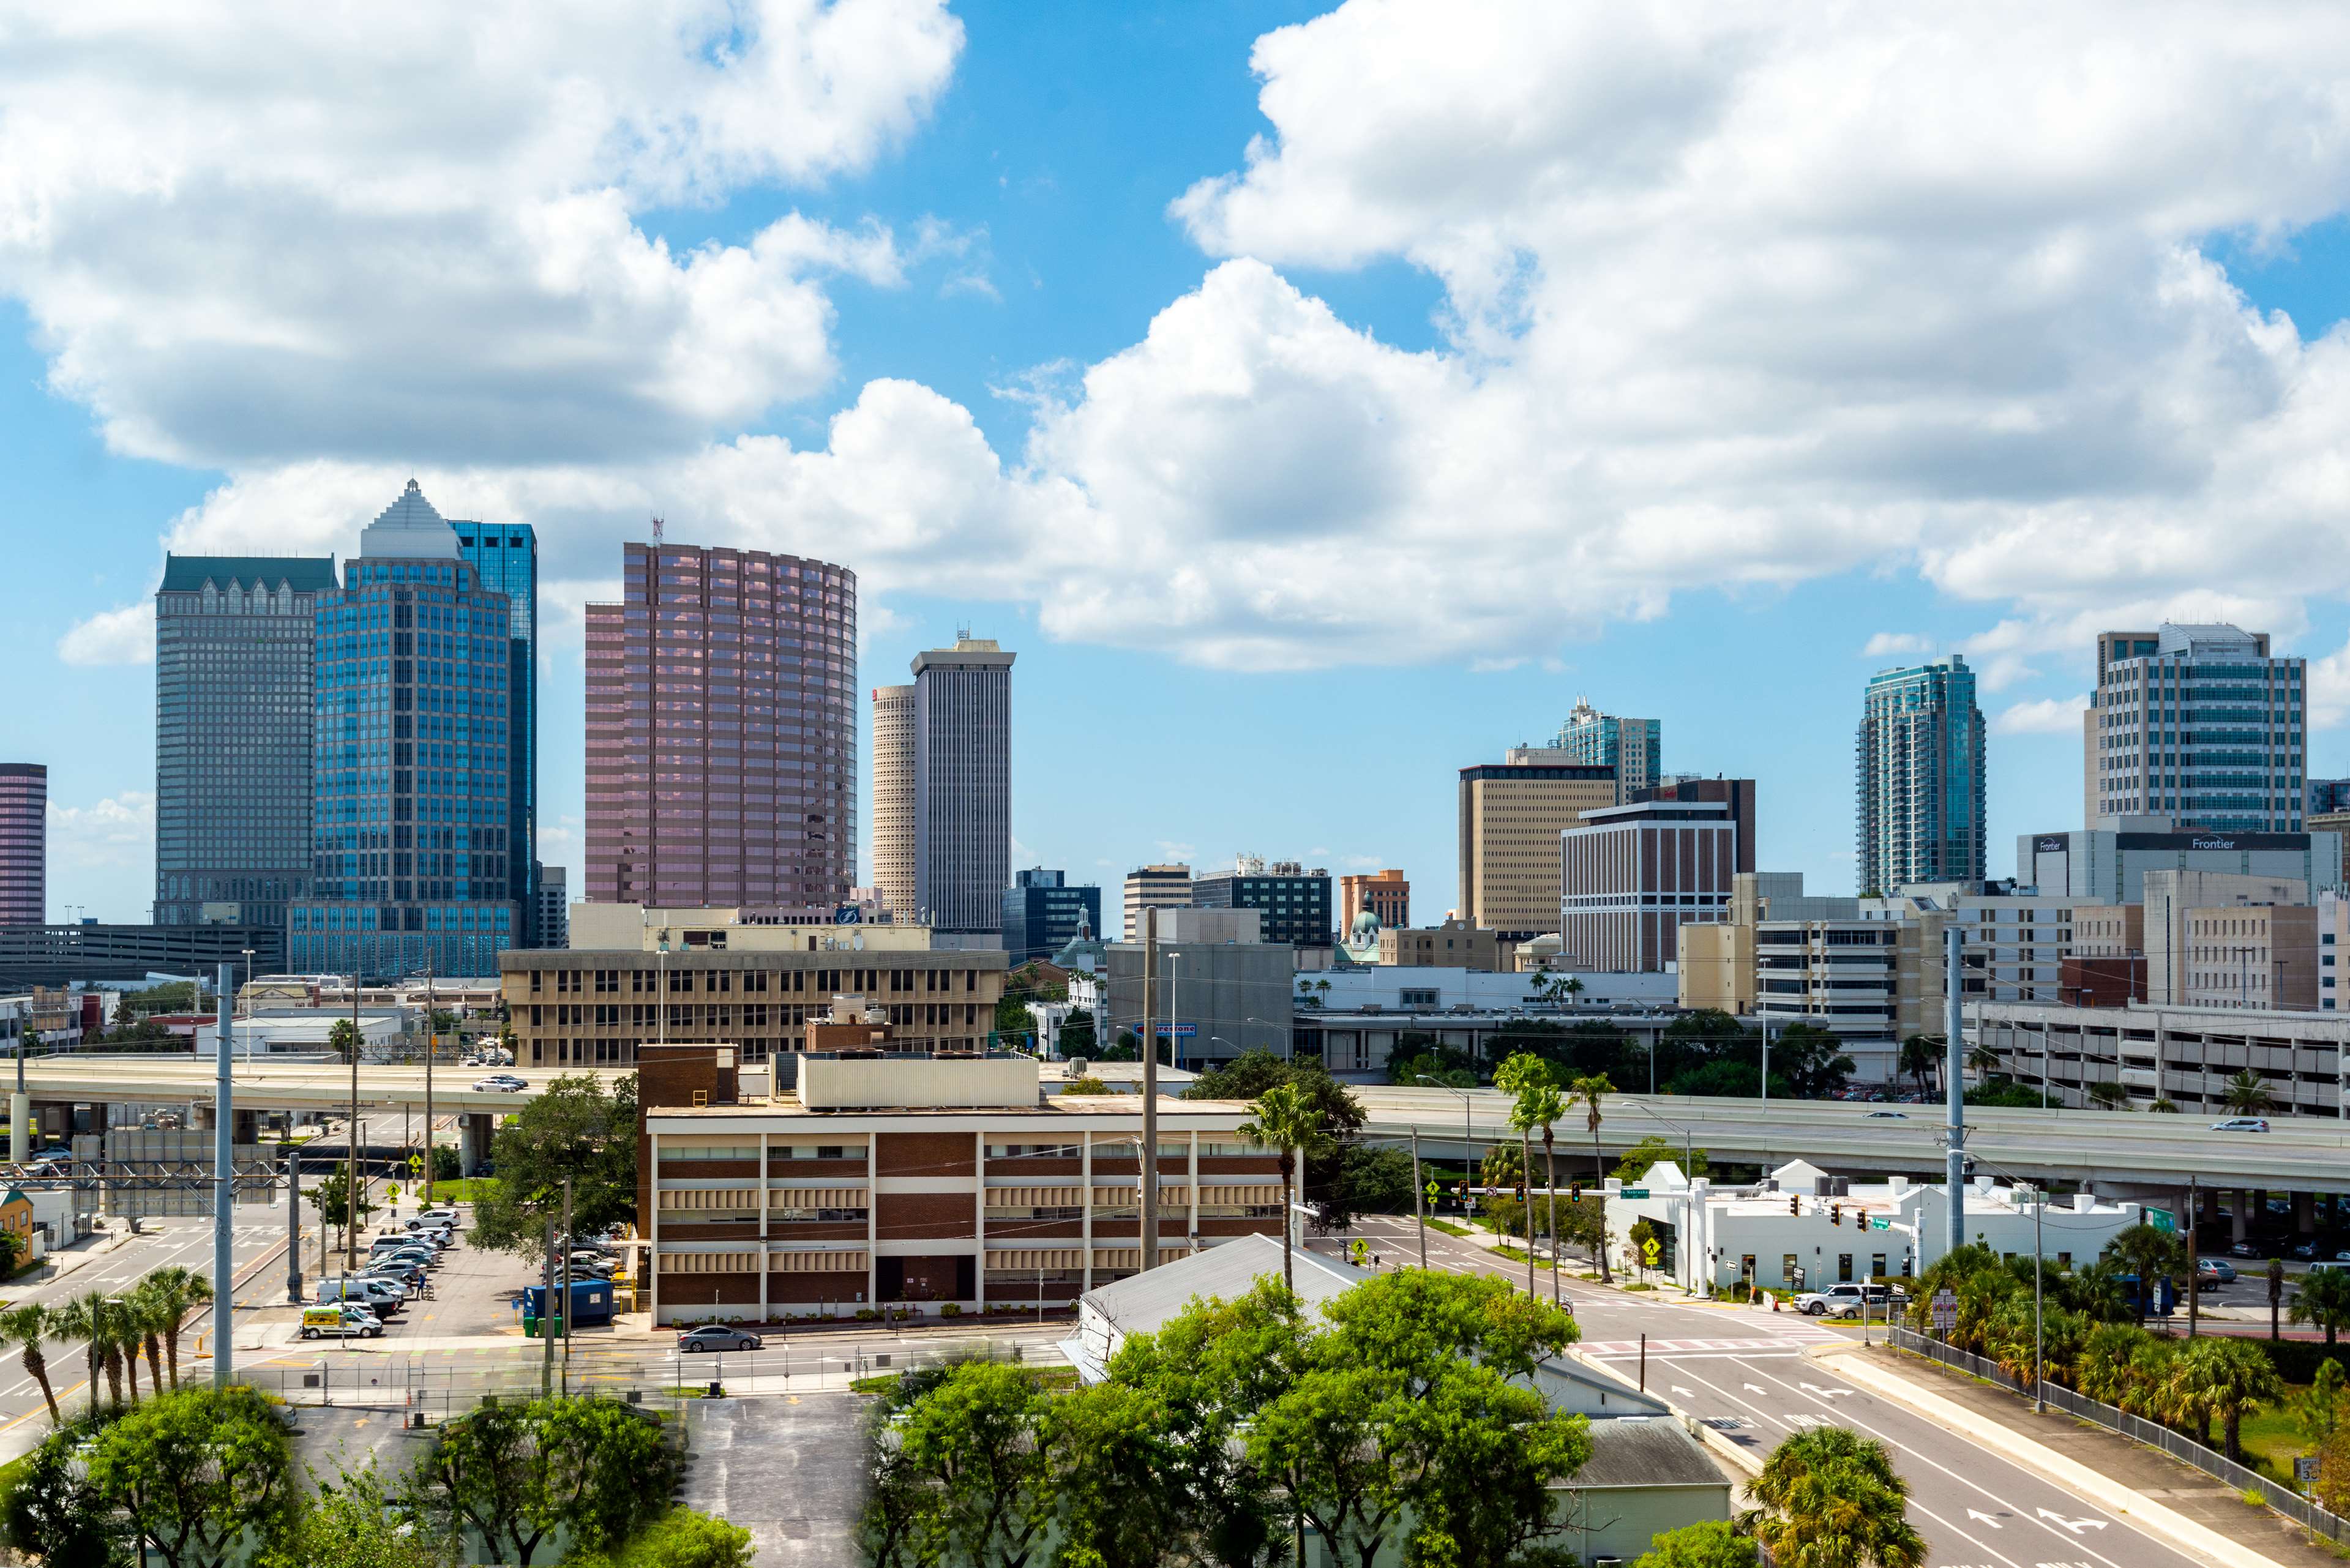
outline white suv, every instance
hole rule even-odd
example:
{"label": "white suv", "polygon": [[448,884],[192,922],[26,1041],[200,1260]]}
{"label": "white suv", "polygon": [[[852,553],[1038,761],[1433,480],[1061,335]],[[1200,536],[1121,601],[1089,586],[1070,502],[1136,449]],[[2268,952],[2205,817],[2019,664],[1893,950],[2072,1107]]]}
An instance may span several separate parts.
{"label": "white suv", "polygon": [[1843,1317],[1858,1317],[1864,1300],[1873,1309],[1883,1309],[1888,1302],[1888,1287],[1855,1282],[1840,1282],[1796,1297],[1794,1303],[1796,1310],[1811,1316],[1834,1315]]}

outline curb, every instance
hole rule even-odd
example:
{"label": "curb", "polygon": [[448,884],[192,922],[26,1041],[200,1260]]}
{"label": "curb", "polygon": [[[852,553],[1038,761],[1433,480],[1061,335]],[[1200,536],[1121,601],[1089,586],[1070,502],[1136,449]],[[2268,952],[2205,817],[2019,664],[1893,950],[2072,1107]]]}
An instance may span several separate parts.
{"label": "curb", "polygon": [[[1952,1429],[1967,1431],[1980,1444],[2029,1467],[2056,1484],[2137,1524],[2214,1568],[2282,1568],[2274,1560],[2180,1514],[2093,1469],[1999,1424],[1983,1422],[1964,1407],[1883,1368],[1858,1358],[1838,1364],[1839,1374],[1908,1407],[1915,1413]],[[1820,1357],[1860,1346],[1821,1347]]]}

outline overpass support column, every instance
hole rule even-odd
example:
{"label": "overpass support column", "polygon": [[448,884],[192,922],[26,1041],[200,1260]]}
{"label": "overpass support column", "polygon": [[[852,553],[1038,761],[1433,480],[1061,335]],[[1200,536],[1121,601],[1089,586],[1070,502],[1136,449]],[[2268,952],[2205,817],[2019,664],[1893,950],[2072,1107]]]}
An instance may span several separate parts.
{"label": "overpass support column", "polygon": [[2247,1240],[2247,1227],[2252,1196],[2250,1189],[2237,1189],[2232,1195],[2230,1204],[2230,1218],[2231,1241],[2241,1243]]}
{"label": "overpass support column", "polygon": [[473,1176],[489,1157],[492,1135],[492,1117],[488,1113],[473,1112],[463,1115],[461,1123],[459,1147],[461,1176]]}
{"label": "overpass support column", "polygon": [[215,1129],[217,1123],[217,1107],[209,1102],[198,1102],[192,1106],[192,1127],[197,1130],[208,1131]]}
{"label": "overpass support column", "polygon": [[2300,1234],[2306,1236],[2314,1234],[2316,1230],[2314,1195],[2303,1189],[2292,1194],[2295,1228]]}
{"label": "overpass support column", "polygon": [[257,1112],[248,1108],[236,1108],[232,1111],[232,1142],[236,1145],[251,1145],[258,1142]]}

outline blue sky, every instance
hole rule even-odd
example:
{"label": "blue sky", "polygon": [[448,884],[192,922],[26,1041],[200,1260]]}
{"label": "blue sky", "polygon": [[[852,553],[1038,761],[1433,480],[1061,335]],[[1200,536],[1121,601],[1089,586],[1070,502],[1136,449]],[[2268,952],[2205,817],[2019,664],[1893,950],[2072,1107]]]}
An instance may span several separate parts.
{"label": "blue sky", "polygon": [[[16,596],[16,691],[0,713],[0,753],[52,768],[52,914],[143,920],[151,893],[152,669],[107,612],[145,601],[164,546],[348,550],[393,472],[419,471],[444,512],[534,521],[553,577],[588,592],[656,509],[675,538],[810,550],[866,576],[861,684],[885,684],[962,623],[1015,649],[1014,836],[1021,858],[1111,884],[1139,862],[1252,852],[1349,870],[1401,866],[1424,919],[1454,902],[1454,770],[1550,732],[1575,699],[1663,722],[1666,767],[1761,780],[1760,862],[1850,888],[1853,727],[1872,638],[1970,656],[1991,673],[1991,872],[2012,872],[2013,836],[2079,820],[2079,728],[2054,707],[2086,687],[2087,628],[2168,608],[2254,614],[2315,660],[2350,639],[2334,495],[2293,423],[2334,397],[2350,238],[2332,204],[2345,159],[2329,125],[2303,185],[2218,165],[2194,192],[2142,192],[2115,137],[2079,156],[2126,207],[2101,229],[2079,187],[2042,213],[1970,213],[2042,268],[1953,259],[1919,193],[1958,208],[1944,171],[1887,154],[1837,228],[1793,201],[1683,243],[1679,221],[1597,261],[1581,211],[1680,194],[1706,140],[1834,51],[1783,38],[1721,83],[1607,66],[1639,38],[1526,32],[1452,48],[1440,9],[1357,7],[1250,56],[1259,38],[1326,8],[1208,2],[1172,6],[955,5],[961,44],[918,81],[894,44],[860,66],[907,104],[860,151],[817,159],[782,133],[723,176],[576,173],[544,190],[521,153],[432,149],[394,161],[474,173],[492,192],[450,228],[583,189],[618,188],[635,238],[734,254],[786,222],[890,236],[894,262],[806,262],[774,295],[818,304],[822,339],[751,369],[645,331],[687,370],[661,406],[691,429],[638,443],[635,416],[556,441],[530,425],[558,383],[598,385],[556,342],[515,350],[463,301],[331,234],[292,265],[358,274],[421,313],[417,362],[390,368],[357,298],[276,333],[267,294],[223,284],[214,221],[301,224],[303,173],[192,164],[154,206],[64,213],[47,241],[0,253],[0,490]],[[910,539],[859,499],[945,445],[931,425],[854,459],[834,423],[877,383],[912,383],[969,416],[989,459],[938,479],[941,524]],[[580,752],[577,638],[551,607],[540,742],[548,857],[577,863]],[[271,399],[338,357],[351,387],[381,373],[409,404],[272,421]],[[1783,276],[1836,276],[1837,298],[1750,297],[1705,252],[1801,253]],[[764,435],[774,452],[833,458],[821,477],[713,479],[711,465]],[[0,168],[34,153],[20,132],[45,84],[0,76]],[[160,233],[151,274],[78,269],[74,248]],[[2278,130],[2278,93],[2216,93],[2247,146]],[[165,356],[114,325],[145,309],[193,347]],[[1507,65],[1550,51],[1554,88],[1511,99]],[[2185,321],[2179,255],[2225,269]],[[1892,244],[1929,246],[1947,273],[1923,296]],[[2331,726],[2314,742],[2313,773],[2350,773],[2350,744]],[[2333,57],[2306,59],[2251,57],[2243,74],[2270,85]],[[326,150],[339,176],[381,172],[362,145]],[[512,406],[518,434],[492,446],[480,410]],[[1983,133],[1984,189],[2014,155]],[[287,338],[311,346],[298,374],[269,357]],[[1681,154],[1642,164],[1643,139],[1677,137]],[[2261,337],[2266,311],[2291,316],[2290,346]],[[1505,128],[1479,127],[1489,99],[1519,105]],[[2274,541],[2319,540],[2296,567]],[[651,394],[613,374],[610,402]],[[925,6],[869,6],[892,26]]]}

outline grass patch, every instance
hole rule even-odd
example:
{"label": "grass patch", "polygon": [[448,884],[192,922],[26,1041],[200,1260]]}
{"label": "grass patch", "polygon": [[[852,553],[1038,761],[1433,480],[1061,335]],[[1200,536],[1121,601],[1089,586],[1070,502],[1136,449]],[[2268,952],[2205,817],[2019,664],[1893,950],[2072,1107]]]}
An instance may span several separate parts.
{"label": "grass patch", "polygon": [[2313,1451],[2309,1443],[2297,1430],[2291,1412],[2291,1400],[2304,1391],[2302,1386],[2289,1386],[2287,1399],[2247,1414],[2241,1421],[2241,1438],[2247,1463],[2272,1480],[2292,1486],[2294,1459]]}
{"label": "grass patch", "polygon": [[1450,1220],[1430,1217],[1424,1221],[1429,1228],[1454,1237],[1466,1239],[1473,1233],[1468,1227]]}
{"label": "grass patch", "polygon": [[1490,1246],[1488,1250],[1505,1259],[1517,1262],[1525,1261],[1527,1254],[1523,1249],[1506,1243],[1499,1243]]}
{"label": "grass patch", "polygon": [[[435,1204],[476,1202],[484,1189],[494,1183],[495,1178],[475,1178],[437,1179],[433,1184],[433,1197]],[[416,1189],[421,1193],[421,1186]]]}
{"label": "grass patch", "polygon": [[1654,1292],[1658,1287],[1654,1284],[1643,1282],[1622,1282],[1617,1288],[1628,1292]]}

